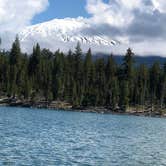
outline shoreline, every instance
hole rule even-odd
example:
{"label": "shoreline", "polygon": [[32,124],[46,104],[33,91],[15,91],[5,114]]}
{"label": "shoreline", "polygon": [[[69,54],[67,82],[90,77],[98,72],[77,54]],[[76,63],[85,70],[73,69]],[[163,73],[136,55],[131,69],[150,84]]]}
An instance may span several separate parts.
{"label": "shoreline", "polygon": [[69,109],[59,108],[52,108],[42,107],[38,108],[40,107],[28,106],[30,107],[19,106],[3,105],[0,104],[0,107],[8,107],[13,108],[11,107],[20,108],[39,109],[39,110],[42,109],[46,109],[51,111],[55,111],[59,110],[67,112],[73,112],[88,113],[98,114],[107,115],[107,114],[110,115],[118,115],[131,116],[144,117],[159,118],[166,118],[166,115],[161,115],[153,113],[152,114],[140,113],[124,112],[117,112],[108,110],[110,111],[108,112],[104,112],[101,108],[101,111],[100,112],[94,111],[91,110],[86,108],[87,109],[81,110],[83,109],[77,109],[73,108]]}
{"label": "shoreline", "polygon": [[54,101],[50,102],[46,101],[34,101],[22,100],[7,98],[3,98],[5,99],[0,99],[0,107],[12,107],[29,108],[46,109],[51,110],[55,110],[71,111],[76,112],[93,113],[104,114],[123,115],[130,115],[137,116],[148,117],[165,118],[166,116],[166,112],[162,113],[158,111],[154,111],[154,112],[144,109],[142,109],[135,107],[129,107],[125,112],[120,109],[114,111],[107,107],[106,106],[96,107],[90,106],[92,107],[74,107],[70,104],[66,102],[58,101]]}

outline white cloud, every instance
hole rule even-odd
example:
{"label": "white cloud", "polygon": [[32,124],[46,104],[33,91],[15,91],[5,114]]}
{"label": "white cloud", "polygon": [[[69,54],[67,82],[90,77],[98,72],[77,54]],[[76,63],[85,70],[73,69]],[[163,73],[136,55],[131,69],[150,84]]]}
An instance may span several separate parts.
{"label": "white cloud", "polygon": [[21,29],[21,28],[30,24],[32,18],[37,14],[41,12],[46,8],[48,4],[48,0],[9,0],[0,0],[0,31],[17,31]]}
{"label": "white cloud", "polygon": [[34,16],[39,13],[45,10],[48,5],[48,0],[0,0],[0,35],[3,39],[3,44],[8,48],[11,42],[11,41],[15,35],[17,33],[23,28],[26,26],[31,24],[31,21]]}
{"label": "white cloud", "polygon": [[109,3],[105,3],[101,0],[87,0],[87,6],[86,8],[89,13],[92,14],[93,21],[94,21],[97,23],[108,23],[114,26],[120,27],[125,26],[127,26],[133,19],[134,18],[131,11],[140,6],[141,2],[141,0],[134,1],[128,0],[110,0],[110,2]]}
{"label": "white cloud", "polygon": [[158,9],[161,13],[166,13],[166,1],[164,0],[152,0],[152,2],[154,6],[154,8]]}
{"label": "white cloud", "polygon": [[107,3],[102,0],[87,0],[87,4],[86,8],[88,12],[93,16],[90,18],[94,24],[98,25],[99,30],[103,30],[103,34],[106,34],[112,36],[116,39],[118,39],[127,43],[127,46],[131,46],[139,53],[151,53],[166,54],[166,49],[163,53],[164,47],[165,42],[166,43],[166,0],[111,0]]}
{"label": "white cloud", "polygon": [[[111,49],[116,51],[116,53],[120,53],[125,49],[130,46],[139,54],[166,54],[164,51],[165,47],[164,46],[166,42],[166,0],[109,0],[107,3],[102,0],[86,0],[87,2],[86,8],[88,13],[91,14],[91,18],[81,20],[90,23],[91,27],[86,28],[81,30],[85,33],[90,33],[93,35],[97,33],[106,36],[110,39],[120,40],[122,44],[111,48]],[[26,26],[31,24],[32,18],[37,14],[45,10],[49,4],[48,0],[0,0],[0,36],[5,36],[4,41],[5,45],[10,43],[6,40],[14,34],[14,35]]]}

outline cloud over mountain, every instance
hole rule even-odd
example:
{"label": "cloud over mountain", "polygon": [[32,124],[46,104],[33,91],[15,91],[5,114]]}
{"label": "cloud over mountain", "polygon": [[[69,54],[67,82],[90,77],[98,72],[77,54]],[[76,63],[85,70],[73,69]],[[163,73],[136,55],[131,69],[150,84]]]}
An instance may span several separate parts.
{"label": "cloud over mountain", "polygon": [[[109,3],[105,3],[101,0],[87,0],[87,10],[91,15],[92,13],[92,18],[91,18],[95,24],[98,24],[98,26],[103,27],[107,26],[108,31],[112,31],[110,30],[113,29],[114,35],[121,36],[125,36],[124,37],[129,39],[129,41],[141,41],[137,39],[146,40],[150,38],[150,39],[154,37],[158,39],[166,39],[166,5],[166,1],[162,0],[139,0],[135,1],[127,0],[110,0]],[[103,31],[103,33],[108,33],[107,31]]]}
{"label": "cloud over mountain", "polygon": [[[127,43],[136,49],[142,49],[146,52],[153,52],[157,53],[158,50],[160,52],[164,51],[163,44],[166,40],[166,0],[138,0],[134,1],[128,0],[111,0],[107,3],[100,0],[87,0],[87,4],[86,8],[89,13],[92,14],[92,22],[97,25],[97,27],[103,33],[107,35],[113,36],[117,39],[123,41]],[[154,47],[154,43],[155,44],[155,42],[158,48]],[[153,50],[148,50],[147,46]],[[153,47],[150,47],[152,44]]]}

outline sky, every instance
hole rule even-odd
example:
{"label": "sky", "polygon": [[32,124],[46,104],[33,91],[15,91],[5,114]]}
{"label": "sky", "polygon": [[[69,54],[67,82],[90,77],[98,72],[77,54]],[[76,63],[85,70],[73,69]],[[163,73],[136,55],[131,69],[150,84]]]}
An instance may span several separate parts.
{"label": "sky", "polygon": [[[88,17],[88,19],[91,15],[87,12],[85,7],[87,2],[86,0],[49,0],[49,5],[47,9],[43,12],[35,16],[32,20],[32,24],[40,23],[42,22],[51,20],[55,18],[59,18],[60,19],[68,17],[75,18],[80,16],[84,17]],[[103,2],[107,3],[110,1],[108,0],[103,0]]]}
{"label": "sky", "polygon": [[[28,26],[47,21],[56,18],[63,19],[67,17],[72,19],[72,18],[77,20],[79,16],[83,17],[82,21],[88,20],[90,24],[93,29],[95,26],[96,31],[102,31],[104,35],[112,38],[122,43],[114,50],[120,53],[125,48],[129,46],[134,49],[137,54],[155,54],[162,55],[166,56],[166,0],[25,0],[27,1],[19,0],[0,0],[0,36],[4,37],[5,39],[9,38],[23,29]],[[3,43],[9,43],[6,39]],[[85,29],[85,31],[90,31],[90,29]]]}
{"label": "sky", "polygon": [[84,0],[49,0],[49,5],[47,9],[43,12],[37,15],[33,18],[32,23],[33,24],[39,23],[51,20],[55,18],[63,19],[64,18],[68,17],[75,18],[80,16],[85,17],[90,17],[90,16],[86,11],[85,7],[86,5],[86,1]]}

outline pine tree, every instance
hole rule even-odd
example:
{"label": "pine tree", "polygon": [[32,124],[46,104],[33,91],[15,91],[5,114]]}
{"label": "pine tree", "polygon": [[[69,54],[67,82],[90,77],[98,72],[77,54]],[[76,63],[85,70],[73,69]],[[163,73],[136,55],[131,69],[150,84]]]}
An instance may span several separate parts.
{"label": "pine tree", "polygon": [[166,104],[166,73],[164,72],[163,72],[161,77],[160,80],[160,87],[159,88],[160,92],[159,90],[160,94],[159,98],[160,102],[160,109],[162,110],[164,106],[165,108]]}
{"label": "pine tree", "polygon": [[64,99],[64,89],[65,91],[64,86],[65,77],[64,73],[65,75],[64,65],[65,63],[64,54],[59,52],[58,50],[55,54],[55,56],[53,64],[52,80],[53,90],[53,98],[56,99]]}
{"label": "pine tree", "polygon": [[84,64],[84,80],[85,84],[84,82],[85,90],[86,93],[89,89],[90,82],[92,75],[91,77],[92,72],[91,74],[92,62],[92,56],[91,49],[89,49],[85,57]]}
{"label": "pine tree", "polygon": [[132,103],[132,102],[134,95],[134,78],[135,80],[134,75],[134,60],[133,58],[134,54],[130,48],[127,51],[127,52],[124,58],[123,67],[123,79],[127,81],[129,83],[127,83],[130,87],[128,97],[131,100],[129,101],[131,105]]}
{"label": "pine tree", "polygon": [[73,76],[74,72],[73,68],[74,70],[74,63],[73,65],[74,58],[73,54],[71,50],[69,50],[67,57],[66,55],[65,64],[65,93],[64,91],[65,100],[66,100],[71,103],[72,103],[73,90],[74,86],[73,88],[74,77]]}
{"label": "pine tree", "polygon": [[124,80],[122,80],[120,84],[120,101],[119,105],[120,105],[123,111],[126,111],[127,107],[128,109],[129,103],[129,85],[128,81]]}
{"label": "pine tree", "polygon": [[28,70],[29,76],[31,80],[33,88],[33,90],[36,94],[38,93],[40,88],[41,78],[42,75],[40,70],[41,56],[41,51],[40,46],[37,42],[37,45],[33,47],[33,52],[31,56],[30,57],[29,61]]}
{"label": "pine tree", "polygon": [[93,65],[92,56],[91,49],[89,49],[85,57],[84,62],[84,97],[82,103],[84,106],[95,105],[95,98],[94,87],[95,75],[94,77],[95,72],[94,63]]}
{"label": "pine tree", "polygon": [[106,105],[110,106],[113,110],[115,109],[118,103],[119,96],[118,87],[117,71],[117,66],[113,58],[113,55],[111,55],[108,59],[108,61],[106,66],[106,70],[105,74],[106,72],[107,89],[106,94],[107,92],[107,98]]}
{"label": "pine tree", "polygon": [[74,58],[74,76],[76,89],[76,93],[77,95],[75,96],[79,97],[77,99],[79,105],[81,104],[83,97],[83,76],[82,78],[83,74],[83,66],[82,55],[82,51],[80,45],[80,43],[77,43],[77,45],[75,49]]}
{"label": "pine tree", "polygon": [[150,70],[150,95],[152,110],[153,112],[154,104],[158,104],[159,102],[160,91],[159,87],[160,77],[161,70],[160,72],[160,64],[157,62],[155,62],[152,66]]}
{"label": "pine tree", "polygon": [[53,96],[51,89],[52,91],[52,72],[51,74],[53,66],[53,65],[52,61],[53,55],[49,50],[45,49],[44,48],[41,52],[40,69],[41,76],[40,77],[41,84],[40,89],[41,89],[41,93],[43,93],[43,95],[46,101],[48,101],[52,100]]}
{"label": "pine tree", "polygon": [[161,114],[166,107],[166,63],[162,67],[160,63],[156,62],[150,67],[146,65],[142,64],[139,66],[134,65],[134,60],[133,56],[134,54],[131,49],[128,49],[123,61],[123,65],[117,65],[112,54],[108,59],[102,58],[93,59],[91,49],[89,49],[85,56],[83,54],[79,43],[78,43],[74,52],[71,51],[66,55],[59,50],[54,53],[47,49],[41,50],[39,44],[34,46],[32,55],[23,54],[21,51],[20,44],[17,36],[10,51],[0,51],[0,96],[16,97],[21,100],[25,99],[34,101],[39,100],[44,100],[50,102],[54,100],[67,101],[76,107],[87,106],[106,106],[112,110],[115,110],[120,107],[124,111],[126,111],[128,107],[132,107],[141,106],[145,109],[151,105],[152,111],[159,111]]}
{"label": "pine tree", "polygon": [[20,76],[18,71],[20,70],[20,60],[21,52],[19,40],[18,36],[17,36],[12,46],[12,48],[10,54],[10,61],[9,59],[10,65],[10,95],[14,97],[15,97],[16,94],[17,96],[17,91],[19,86],[19,82],[18,81],[20,80]]}
{"label": "pine tree", "polygon": [[144,106],[145,104],[146,99],[147,95],[148,87],[148,71],[147,67],[143,64],[137,69],[138,71],[137,78],[135,84],[135,98],[134,102],[140,105]]}
{"label": "pine tree", "polygon": [[95,92],[97,92],[96,96],[97,94],[97,104],[102,106],[105,105],[106,101],[106,85],[105,70],[105,63],[103,57],[102,59],[98,59],[97,58],[95,67],[96,69],[96,79],[95,84],[96,84],[95,86],[97,91]]}
{"label": "pine tree", "polygon": [[162,94],[161,103],[161,107],[163,107],[163,102],[165,107],[166,107],[166,62],[164,65],[163,71],[164,69],[163,74],[163,78],[164,76],[163,81]]}

